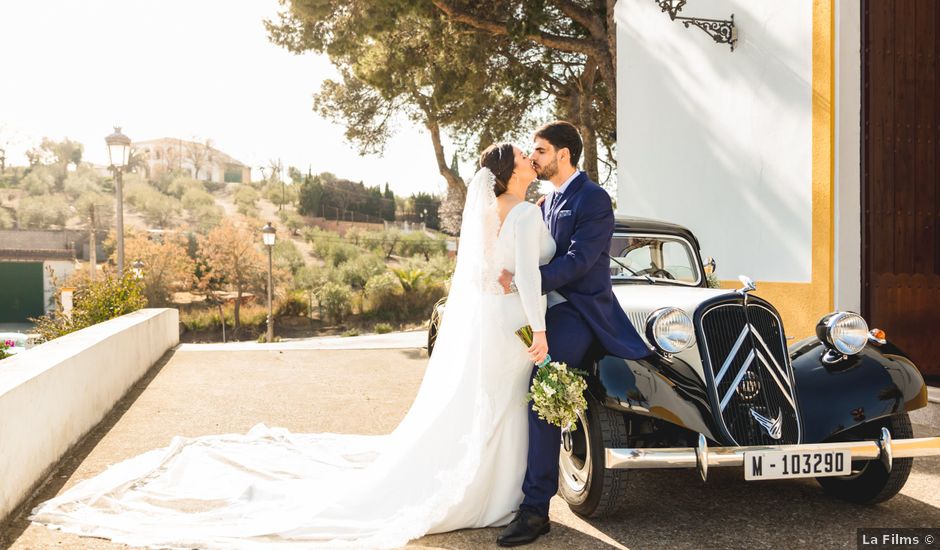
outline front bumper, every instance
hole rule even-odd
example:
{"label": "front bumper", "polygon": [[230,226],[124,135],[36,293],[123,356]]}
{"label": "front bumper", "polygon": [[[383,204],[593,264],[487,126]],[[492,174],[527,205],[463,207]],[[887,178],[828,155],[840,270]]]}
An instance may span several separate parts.
{"label": "front bumper", "polygon": [[744,467],[744,452],[761,451],[850,451],[852,460],[869,460],[880,459],[890,472],[894,458],[905,458],[925,456],[940,456],[940,437],[919,438],[892,440],[888,429],[883,427],[880,439],[845,442],[768,446],[732,447],[708,447],[706,438],[700,433],[698,447],[636,449],[620,448],[607,448],[605,455],[605,466],[611,469],[642,469],[697,468],[701,476],[706,481],[709,467]]}

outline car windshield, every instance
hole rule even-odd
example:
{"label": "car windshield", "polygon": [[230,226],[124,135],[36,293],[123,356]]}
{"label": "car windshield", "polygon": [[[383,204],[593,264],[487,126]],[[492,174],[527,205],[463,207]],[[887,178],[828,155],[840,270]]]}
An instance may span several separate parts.
{"label": "car windshield", "polygon": [[687,241],[680,237],[657,235],[637,235],[615,234],[612,239],[610,254],[610,272],[613,280],[643,280],[688,285],[698,285],[701,280],[701,269],[695,260],[695,254]]}

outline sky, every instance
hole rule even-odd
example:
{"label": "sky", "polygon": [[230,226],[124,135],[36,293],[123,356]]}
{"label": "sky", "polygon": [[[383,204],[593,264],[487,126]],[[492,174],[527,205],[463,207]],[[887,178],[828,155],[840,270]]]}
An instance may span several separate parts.
{"label": "sky", "polygon": [[[311,53],[297,56],[267,40],[263,19],[275,19],[280,6],[276,0],[163,0],[159,2],[136,0],[5,0],[0,3],[0,147],[7,149],[8,164],[26,164],[25,151],[45,137],[76,140],[84,144],[84,159],[99,164],[108,163],[104,139],[118,125],[133,141],[169,137],[212,141],[215,147],[253,168],[253,178],[261,178],[258,168],[279,157],[285,165],[325,172],[370,185],[389,184],[396,194],[406,196],[419,192],[443,193],[447,186],[438,172],[428,132],[404,120],[382,154],[362,157],[343,137],[344,127],[328,122],[312,111],[312,97],[324,79],[338,77],[327,57]],[[453,148],[444,149],[449,160]]]}

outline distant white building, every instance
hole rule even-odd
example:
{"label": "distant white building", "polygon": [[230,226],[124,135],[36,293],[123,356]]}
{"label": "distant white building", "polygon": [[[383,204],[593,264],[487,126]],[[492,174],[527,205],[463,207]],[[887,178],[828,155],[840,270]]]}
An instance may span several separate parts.
{"label": "distant white building", "polygon": [[133,142],[133,147],[146,155],[149,177],[156,177],[168,171],[175,170],[188,172],[194,179],[219,183],[246,183],[251,181],[250,167],[219,150],[202,143],[174,138],[161,138],[159,139]]}

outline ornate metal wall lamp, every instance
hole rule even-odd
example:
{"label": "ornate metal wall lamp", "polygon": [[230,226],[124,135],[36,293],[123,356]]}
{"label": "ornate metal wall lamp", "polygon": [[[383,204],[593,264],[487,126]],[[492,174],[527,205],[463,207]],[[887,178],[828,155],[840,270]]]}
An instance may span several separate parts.
{"label": "ornate metal wall lamp", "polygon": [[688,29],[691,25],[699,28],[711,37],[715,42],[720,44],[725,43],[729,44],[732,52],[734,51],[734,47],[737,40],[737,30],[734,23],[734,15],[732,14],[729,20],[723,20],[699,18],[682,17],[678,15],[687,0],[652,0],[659,6],[663,12],[668,13],[671,19],[680,21]]}

